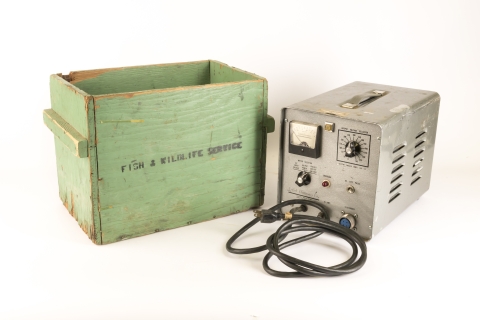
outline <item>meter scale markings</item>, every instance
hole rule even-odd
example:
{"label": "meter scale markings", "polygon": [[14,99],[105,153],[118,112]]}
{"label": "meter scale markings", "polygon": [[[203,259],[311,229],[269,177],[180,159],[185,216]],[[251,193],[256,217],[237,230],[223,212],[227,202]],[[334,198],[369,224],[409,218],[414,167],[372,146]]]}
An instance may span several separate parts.
{"label": "meter scale markings", "polygon": [[371,138],[370,135],[362,134],[340,130],[339,129],[338,142],[337,157],[337,161],[349,163],[365,167],[369,167],[369,154],[370,142]]}
{"label": "meter scale markings", "polygon": [[320,155],[320,128],[317,124],[307,123],[299,121],[291,121],[289,128],[289,152],[295,154],[301,155],[307,157],[314,158],[318,158]]}

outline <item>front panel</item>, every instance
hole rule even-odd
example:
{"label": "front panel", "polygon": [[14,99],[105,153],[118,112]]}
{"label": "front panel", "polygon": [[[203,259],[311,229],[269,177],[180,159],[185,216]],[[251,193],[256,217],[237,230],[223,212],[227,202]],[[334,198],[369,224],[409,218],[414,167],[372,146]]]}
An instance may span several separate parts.
{"label": "front panel", "polygon": [[[332,221],[336,221],[355,230],[363,237],[367,239],[371,238],[380,148],[381,129],[378,125],[340,118],[336,116],[295,109],[283,109],[282,136],[280,150],[280,162],[279,201],[300,198],[318,201],[325,207]],[[319,213],[310,208],[305,214],[315,215]]]}
{"label": "front panel", "polygon": [[160,91],[130,96],[110,95],[95,97],[97,129],[97,139],[99,182],[99,193],[101,209],[102,239],[103,244],[212,219],[261,205],[262,194],[263,146],[264,136],[263,101],[258,97],[263,97],[264,83],[260,80],[227,84],[206,88],[198,87],[185,90]]}

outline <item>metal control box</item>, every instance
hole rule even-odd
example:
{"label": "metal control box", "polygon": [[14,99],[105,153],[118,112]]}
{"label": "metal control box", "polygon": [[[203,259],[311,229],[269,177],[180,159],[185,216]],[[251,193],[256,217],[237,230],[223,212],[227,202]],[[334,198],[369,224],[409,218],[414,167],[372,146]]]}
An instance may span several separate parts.
{"label": "metal control box", "polygon": [[57,74],[51,76],[50,83],[52,108],[44,111],[44,122],[54,134],[60,199],[94,244],[105,244],[220,217],[262,205],[264,197],[266,142],[267,132],[274,131],[274,120],[267,115],[267,79],[212,60],[203,61],[71,72],[67,75]]}
{"label": "metal control box", "polygon": [[[280,145],[278,202],[296,198],[302,198],[320,202],[325,208],[331,220],[354,230],[365,239],[371,239],[413,202],[429,189],[440,100],[439,95],[434,92],[360,82],[355,82],[283,109]],[[316,214],[312,208],[306,214]]]}

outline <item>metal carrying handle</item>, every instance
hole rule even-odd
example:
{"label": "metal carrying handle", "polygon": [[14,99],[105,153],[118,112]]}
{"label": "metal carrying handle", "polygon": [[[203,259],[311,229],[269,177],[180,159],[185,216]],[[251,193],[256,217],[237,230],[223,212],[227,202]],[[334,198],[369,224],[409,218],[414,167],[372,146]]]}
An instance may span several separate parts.
{"label": "metal carrying handle", "polygon": [[358,95],[355,96],[347,102],[342,104],[341,107],[350,109],[354,109],[367,104],[386,94],[388,92],[381,90],[374,90]]}

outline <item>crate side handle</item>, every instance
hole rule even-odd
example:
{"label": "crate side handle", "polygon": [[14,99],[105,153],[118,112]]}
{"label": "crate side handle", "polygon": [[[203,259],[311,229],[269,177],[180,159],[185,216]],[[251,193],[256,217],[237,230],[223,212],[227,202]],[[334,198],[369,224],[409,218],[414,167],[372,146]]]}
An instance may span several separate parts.
{"label": "crate side handle", "polygon": [[43,119],[45,124],[53,133],[61,141],[71,150],[74,155],[80,158],[88,157],[88,143],[86,138],[82,136],[79,132],[52,109],[47,109],[43,111]]}
{"label": "crate side handle", "polygon": [[266,122],[267,133],[271,133],[275,131],[275,121],[273,117],[269,115],[267,115]]}

